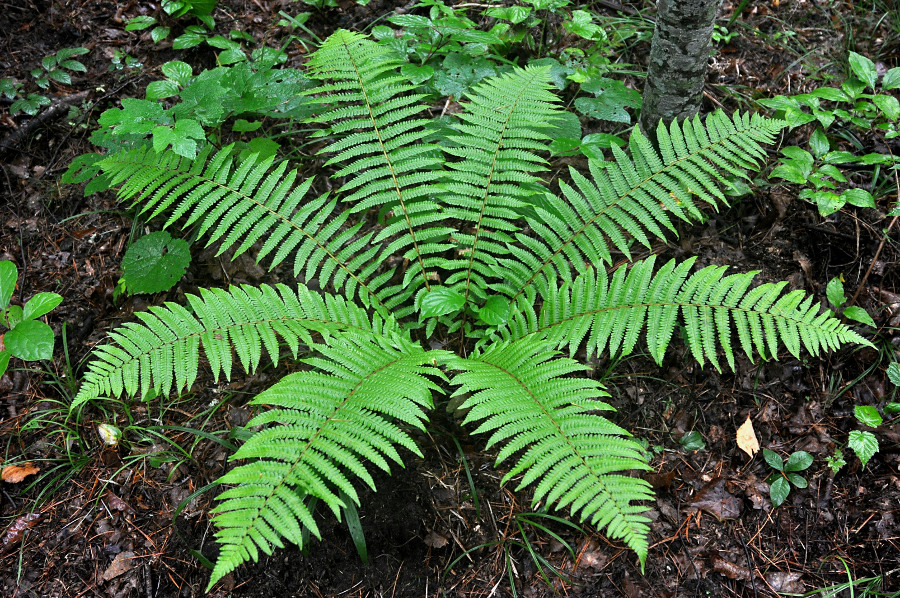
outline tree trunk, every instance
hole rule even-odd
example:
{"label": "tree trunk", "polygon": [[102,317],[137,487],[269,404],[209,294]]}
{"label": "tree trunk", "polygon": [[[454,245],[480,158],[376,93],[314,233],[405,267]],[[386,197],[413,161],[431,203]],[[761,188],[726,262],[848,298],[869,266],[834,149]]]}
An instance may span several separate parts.
{"label": "tree trunk", "polygon": [[694,116],[699,111],[706,74],[715,16],[723,0],[658,0],[658,11],[650,54],[649,67],[644,89],[640,123],[642,130],[653,135],[661,118],[666,124],[675,119],[681,120]]}

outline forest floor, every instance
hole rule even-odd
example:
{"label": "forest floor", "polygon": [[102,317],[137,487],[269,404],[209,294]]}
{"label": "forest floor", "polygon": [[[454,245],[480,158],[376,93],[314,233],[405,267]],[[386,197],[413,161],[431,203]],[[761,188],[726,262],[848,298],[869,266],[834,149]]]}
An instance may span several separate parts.
{"label": "forest floor", "polygon": [[[379,492],[363,491],[360,513],[371,562],[362,564],[346,526],[324,515],[320,527],[324,537],[305,553],[285,548],[227,576],[210,594],[218,597],[358,596],[551,596],[700,597],[797,595],[856,579],[856,595],[900,592],[900,423],[890,419],[875,431],[881,447],[865,468],[846,446],[849,432],[864,428],[854,417],[854,407],[898,400],[885,371],[900,342],[900,249],[895,227],[870,273],[897,191],[878,198],[878,209],[846,208],[826,218],[797,196],[798,188],[766,183],[699,227],[681,227],[679,240],[660,251],[667,256],[699,256],[698,265],[724,264],[808,291],[824,303],[827,281],[842,275],[848,296],[862,286],[856,302],[873,316],[879,329],[865,333],[879,349],[845,349],[820,357],[752,363],[738,359],[736,373],[696,367],[683,347],[675,346],[661,369],[645,356],[629,357],[607,381],[619,424],[651,442],[654,472],[647,477],[656,489],[650,553],[643,573],[633,552],[584,526],[582,531],[530,513],[528,494],[504,485],[482,438],[470,437],[450,415],[438,413],[418,442],[426,458],[406,460],[406,468],[376,478]],[[264,280],[265,272],[250,259],[230,260],[199,250],[184,280],[170,292],[113,299],[123,253],[134,230],[128,210],[109,192],[83,197],[81,185],[62,185],[60,177],[74,157],[92,150],[88,137],[100,112],[127,97],[142,97],[147,83],[159,77],[159,65],[175,58],[211,68],[212,52],[207,46],[177,54],[169,42],[153,45],[144,32],[125,32],[125,21],[152,8],[141,2],[23,0],[0,7],[0,76],[24,80],[44,56],[68,47],[90,48],[71,84],[54,87],[53,101],[67,101],[80,92],[75,110],[42,119],[8,115],[8,103],[0,105],[0,139],[17,134],[13,143],[0,145],[0,259],[16,261],[20,275],[14,303],[43,290],[61,293],[65,301],[47,317],[58,338],[53,362],[26,364],[14,359],[0,382],[0,456],[7,465],[31,463],[31,476],[0,482],[0,597],[201,597],[210,574],[199,559],[216,556],[208,515],[216,490],[195,494],[224,473],[229,449],[209,437],[247,422],[249,398],[276,378],[273,371],[195,388],[196,392],[158,403],[90,405],[76,421],[66,411],[89,352],[114,328],[152,304],[179,300],[199,287]],[[839,74],[848,49],[870,56],[881,69],[900,65],[899,16],[842,2],[770,0],[748,3],[711,59],[704,111],[755,107],[752,100],[814,89],[826,73]],[[224,0],[214,12],[218,26],[269,39],[279,10],[315,12],[306,25],[323,38],[338,26],[363,30],[396,9],[389,1],[316,10],[302,4],[267,0]],[[735,431],[750,417],[761,445],[785,456],[802,449],[814,456],[805,489],[793,489],[784,505],[772,509],[766,482],[771,470],[759,454],[751,460],[735,443]],[[106,421],[129,427],[130,442],[103,449],[95,428]],[[644,68],[650,44],[644,40],[629,48],[626,60]],[[110,69],[116,49],[143,64],[142,69]],[[835,475],[825,460],[841,447],[847,464]],[[787,133],[781,144],[805,144],[808,128]],[[595,11],[615,16],[615,2],[595,3]],[[306,53],[295,43],[291,66],[300,66]],[[725,24],[737,4],[727,0],[719,16]],[[696,430],[705,447],[680,442]],[[896,138],[892,146],[869,150],[900,154]],[[653,17],[647,5],[626,8]],[[611,365],[602,358],[594,367],[601,372]]]}

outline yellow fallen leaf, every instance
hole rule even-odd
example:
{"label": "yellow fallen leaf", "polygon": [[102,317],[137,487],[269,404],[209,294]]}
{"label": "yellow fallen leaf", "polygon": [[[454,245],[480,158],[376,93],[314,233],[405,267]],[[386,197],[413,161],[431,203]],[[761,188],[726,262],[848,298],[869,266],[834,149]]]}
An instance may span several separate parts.
{"label": "yellow fallen leaf", "polygon": [[752,458],[760,449],[759,443],[754,430],[750,417],[748,416],[746,420],[738,429],[736,435],[737,446]]}

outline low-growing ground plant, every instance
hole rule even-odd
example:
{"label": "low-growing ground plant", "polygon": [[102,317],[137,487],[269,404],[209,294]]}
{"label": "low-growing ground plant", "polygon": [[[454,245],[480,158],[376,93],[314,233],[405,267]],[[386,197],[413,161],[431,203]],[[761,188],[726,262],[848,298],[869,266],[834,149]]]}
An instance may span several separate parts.
{"label": "low-growing ground plant", "polygon": [[61,295],[49,292],[38,293],[26,301],[24,306],[11,304],[13,294],[18,276],[18,268],[10,261],[0,261],[0,377],[6,370],[12,356],[28,361],[46,360],[52,358],[54,343],[54,333],[48,324],[39,319],[61,303],[63,299]]}
{"label": "low-growing ground plant", "polygon": [[353,32],[337,31],[310,57],[307,74],[315,86],[303,92],[335,182],[333,190],[315,195],[312,182],[273,156],[205,145],[193,158],[145,143],[100,157],[93,165],[142,215],[166,217],[164,227],[180,226],[235,256],[251,250],[272,269],[290,263],[298,283],[204,289],[186,301],[153,307],[110,335],[111,342],[97,348],[71,409],[105,398],[165,394],[192,386],[205,362],[216,380],[232,377],[235,363],[252,373],[265,361],[295,360],[303,365],[251,401],[262,410],[246,426],[249,438],[231,458],[242,463],[218,480],[225,487],[212,514],[220,549],[209,587],[247,560],[319,533],[311,505],[321,500],[338,517],[360,503],[355,481],[374,487],[370,467],[384,469],[421,453],[415,439],[437,403],[453,401],[466,426],[498,449],[497,463],[511,461],[503,480],[532,488],[532,504],[561,509],[630,546],[643,566],[649,546],[647,505],[654,493],[638,473],[650,468],[643,444],[600,414],[611,411],[604,386],[590,376],[585,362],[602,352],[617,357],[631,353],[642,339],[658,364],[677,335],[700,365],[736,367],[736,349],[753,359],[774,359],[782,346],[794,355],[868,342],[801,291],[783,292],[786,282],[754,286],[754,273],[726,274],[726,267],[708,266],[692,273],[695,260],[636,259],[653,240],[674,235],[674,219],[700,220],[700,203],[721,206],[726,178],[758,168],[769,144],[786,123],[754,115],[717,113],[656,129],[656,148],[635,128],[626,148],[612,147],[607,160],[590,160],[585,173],[571,168],[553,189],[541,178],[554,129],[566,118],[552,87],[550,66],[521,67],[474,85],[451,122],[436,139],[418,86],[402,71],[406,62],[392,50]]}

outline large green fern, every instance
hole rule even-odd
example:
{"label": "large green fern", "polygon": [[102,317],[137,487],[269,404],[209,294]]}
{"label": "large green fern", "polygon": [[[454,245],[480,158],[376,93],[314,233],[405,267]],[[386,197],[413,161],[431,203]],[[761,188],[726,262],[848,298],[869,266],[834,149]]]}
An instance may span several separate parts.
{"label": "large green fern", "polygon": [[[867,342],[798,290],[782,294],[784,283],[752,286],[753,273],[725,275],[725,268],[709,267],[691,274],[693,259],[656,268],[653,257],[606,273],[615,249],[631,259],[632,240],[645,245],[674,231],[671,216],[691,221],[701,215],[696,199],[715,207],[724,201],[724,176],[743,176],[766,156],[762,148],[785,124],[756,116],[719,114],[657,129],[658,151],[636,130],[626,151],[614,148],[610,162],[590,161],[587,176],[572,169],[556,196],[542,180],[549,133],[561,113],[545,68],[518,69],[475,86],[442,144],[430,143],[420,95],[399,73],[400,58],[360,35],[339,30],[310,59],[310,76],[320,83],[308,93],[327,141],[323,150],[341,183],[336,193],[309,198],[312,179],[298,183],[295,169],[254,155],[240,159],[232,147],[202,152],[194,161],[143,147],[106,157],[99,165],[125,198],[150,215],[170,214],[164,226],[192,227],[197,235],[236,255],[255,247],[272,269],[292,256],[297,291],[283,285],[210,290],[188,298],[189,309],[172,303],[153,308],[111,334],[111,343],[97,349],[72,408],[98,398],[179,391],[195,382],[204,355],[215,378],[232,376],[233,355],[247,373],[256,370],[265,355],[275,363],[286,353],[305,367],[260,394],[253,403],[271,407],[248,424],[262,427],[231,459],[246,461],[218,481],[228,486],[213,514],[221,550],[210,585],[244,561],[318,531],[307,501],[322,500],[336,514],[358,500],[354,480],[374,486],[368,464],[389,471],[389,462],[402,463],[399,447],[419,453],[406,428],[423,428],[435,393],[465,394],[466,425],[478,424],[473,433],[490,433],[487,445],[502,444],[497,462],[519,455],[504,481],[520,476],[519,487],[535,484],[533,499],[567,509],[632,547],[643,565],[649,545],[645,501],[653,497],[647,482],[626,472],[647,469],[647,456],[627,432],[600,416],[606,391],[572,358],[581,352],[627,355],[643,337],[653,358],[660,362],[679,324],[697,361],[718,367],[721,356],[734,369],[736,345],[750,357],[775,358],[782,343],[793,355]],[[431,337],[460,331],[454,352],[428,348]]]}

